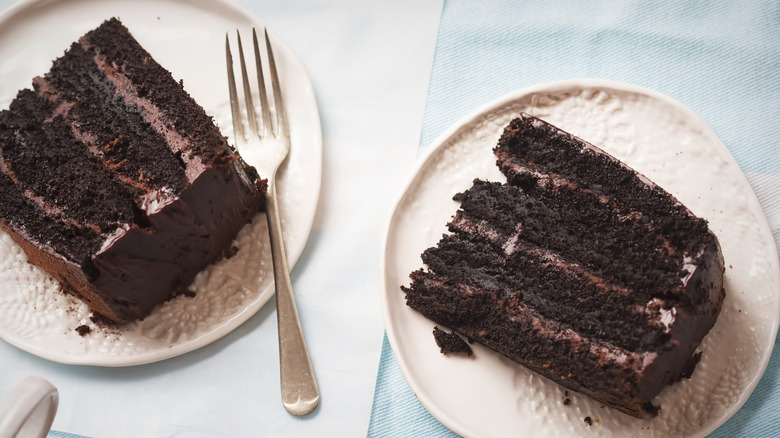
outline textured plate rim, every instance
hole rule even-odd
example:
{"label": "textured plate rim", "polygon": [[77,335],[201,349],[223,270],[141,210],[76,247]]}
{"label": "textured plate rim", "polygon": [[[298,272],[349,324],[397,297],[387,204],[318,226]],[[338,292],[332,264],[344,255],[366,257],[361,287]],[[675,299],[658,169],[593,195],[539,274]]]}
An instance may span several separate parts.
{"label": "textured plate rim", "polygon": [[[461,118],[440,134],[418,159],[416,165],[396,198],[385,226],[380,248],[380,275],[382,312],[387,336],[395,357],[407,383],[415,396],[434,418],[461,436],[478,437],[480,433],[468,427],[439,407],[433,399],[422,390],[411,369],[407,358],[399,354],[401,343],[394,330],[394,308],[389,301],[391,294],[398,293],[400,285],[388,284],[387,267],[390,239],[400,214],[400,209],[410,190],[421,178],[421,171],[427,167],[432,159],[460,133],[495,110],[500,109],[531,94],[558,92],[577,89],[601,88],[643,95],[656,99],[674,107],[701,126],[703,135],[713,138],[716,151],[731,166],[741,169],[728,149],[709,126],[690,108],[673,98],[650,88],[600,78],[579,78],[537,84],[515,90],[479,106]],[[703,427],[696,436],[705,436],[727,421],[744,405],[763,375],[769,362],[778,331],[778,316],[772,320],[771,334],[768,339],[765,351],[756,373],[745,387],[739,400],[727,409],[721,418]],[[748,202],[752,210],[761,213],[756,216],[757,224],[763,235],[772,236],[767,219],[744,173],[740,171],[737,176],[742,184],[750,189]],[[771,267],[775,278],[780,278],[780,267],[776,245],[770,244],[768,249],[772,258]],[[780,314],[780,293],[774,299],[774,315]]]}

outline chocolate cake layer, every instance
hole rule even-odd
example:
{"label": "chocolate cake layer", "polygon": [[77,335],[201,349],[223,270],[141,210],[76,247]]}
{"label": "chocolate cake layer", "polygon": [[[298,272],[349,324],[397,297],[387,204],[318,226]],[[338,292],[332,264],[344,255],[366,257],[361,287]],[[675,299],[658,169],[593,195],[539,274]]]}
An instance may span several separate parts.
{"label": "chocolate cake layer", "polygon": [[164,136],[144,119],[143,109],[131,102],[132,88],[127,84],[124,92],[120,92],[114,82],[107,80],[99,64],[104,64],[96,53],[84,50],[82,45],[74,44],[70,49],[68,55],[55,61],[49,73],[44,77],[35,78],[34,86],[37,93],[59,107],[62,120],[87,147],[83,152],[88,152],[104,163],[107,168],[134,190],[137,197],[146,192],[167,187],[176,192],[183,190],[187,184],[187,179],[180,159],[171,153],[171,147]]}
{"label": "chocolate cake layer", "polygon": [[157,305],[185,290],[198,272],[228,251],[236,234],[264,205],[265,181],[232,150],[211,119],[174,78],[145,51],[118,20],[112,18],[74,43],[43,77],[33,79],[33,90],[21,90],[8,109],[0,112],[0,225],[26,252],[30,261],[53,275],[66,291],[76,294],[108,320],[122,324],[144,317]]}
{"label": "chocolate cake layer", "polygon": [[603,151],[532,116],[524,114],[507,126],[495,150],[500,169],[507,175],[508,184],[475,180],[471,188],[453,198],[462,204],[448,225],[450,233],[421,255],[427,268],[411,273],[412,285],[403,287],[408,305],[432,320],[486,346],[567,387],[636,417],[656,411],[651,401],[667,385],[689,374],[698,357],[694,352],[717,318],[723,299],[723,261],[719,245],[704,220],[698,218],[664,190]]}
{"label": "chocolate cake layer", "polygon": [[[58,112],[58,107],[29,90],[21,90],[11,104],[3,123],[8,128],[1,131],[3,159],[9,172],[21,187],[55,207],[77,222],[91,224],[101,230],[108,230],[122,223],[132,223],[135,216],[132,203],[122,202],[131,196],[126,187],[117,183],[114,177],[97,158],[90,155],[87,150],[77,146],[80,142]],[[58,184],[54,181],[73,182],[91,181],[91,184]]]}

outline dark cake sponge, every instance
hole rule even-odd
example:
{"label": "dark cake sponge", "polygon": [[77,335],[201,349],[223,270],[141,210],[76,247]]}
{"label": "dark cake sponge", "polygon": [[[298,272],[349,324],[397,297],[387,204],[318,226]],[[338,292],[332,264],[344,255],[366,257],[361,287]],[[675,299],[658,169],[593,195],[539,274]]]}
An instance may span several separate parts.
{"label": "dark cake sponge", "polygon": [[228,251],[237,231],[250,221],[264,206],[265,182],[228,144],[211,119],[164,67],[160,66],[115,17],[83,36],[55,61],[47,75],[33,79],[33,88],[20,91],[7,110],[0,111],[0,227],[20,245],[30,260],[57,279],[64,290],[78,296],[105,319],[120,324],[143,318],[157,305],[185,290],[198,272]]}
{"label": "dark cake sponge", "polygon": [[717,318],[725,295],[723,284],[723,260],[719,245],[704,220],[696,217],[675,198],[643,176],[595,146],[524,113],[506,127],[495,149],[498,166],[507,177],[507,184],[475,180],[471,188],[453,198],[462,204],[448,227],[450,232],[421,256],[427,268],[411,272],[412,285],[403,287],[408,305],[430,319],[488,347],[558,383],[636,417],[654,413],[651,401],[666,386],[690,374],[696,349]]}
{"label": "dark cake sponge", "polygon": [[434,339],[439,347],[442,354],[464,354],[468,356],[472,356],[473,352],[470,346],[459,336],[453,332],[448,332],[435,326],[433,330]]}

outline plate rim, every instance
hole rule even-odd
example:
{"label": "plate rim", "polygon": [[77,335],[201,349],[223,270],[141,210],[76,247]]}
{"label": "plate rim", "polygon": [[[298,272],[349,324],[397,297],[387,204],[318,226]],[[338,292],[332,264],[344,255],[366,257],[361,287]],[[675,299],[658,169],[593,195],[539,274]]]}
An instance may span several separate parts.
{"label": "plate rim", "polygon": [[[38,357],[61,364],[109,367],[121,367],[142,365],[166,360],[192,352],[219,340],[235,330],[257,313],[270,301],[273,294],[274,280],[270,277],[270,285],[264,290],[258,290],[257,297],[247,302],[246,306],[239,311],[229,315],[206,331],[197,333],[194,337],[168,344],[164,347],[132,355],[108,355],[102,356],[91,353],[76,356],[60,351],[53,353],[40,345],[25,343],[21,336],[3,334],[0,339],[12,346]],[[314,158],[318,165],[313,166],[315,171],[310,174],[312,184],[317,186],[312,195],[314,200],[307,210],[306,220],[301,222],[301,230],[305,231],[301,237],[302,244],[288,252],[288,260],[291,271],[304,251],[312,231],[321,196],[323,152],[322,121],[311,77],[305,65],[296,52],[270,27],[264,21],[241,5],[232,0],[216,0],[183,2],[182,0],[165,0],[170,5],[185,5],[207,13],[212,10],[222,8],[226,12],[221,16],[226,16],[231,13],[239,15],[249,23],[266,28],[275,46],[283,49],[288,65],[288,69],[294,70],[307,80],[295,86],[303,90],[313,105],[306,110],[316,115],[316,124],[306,128],[313,136],[309,156]],[[26,21],[25,14],[36,14],[35,9],[66,2],[66,0],[19,0],[0,11],[0,27],[19,17]],[[254,219],[265,218],[265,212],[259,212]],[[99,0],[80,0],[87,3],[95,2]]]}
{"label": "plate rim", "polygon": [[[445,147],[470,125],[485,118],[494,110],[503,108],[525,96],[547,92],[557,92],[576,89],[598,88],[646,95],[672,106],[700,124],[703,134],[715,140],[717,154],[741,171],[737,177],[749,190],[748,203],[754,210],[760,212],[755,218],[762,234],[772,236],[768,221],[752,187],[728,148],[706,122],[685,104],[661,92],[645,87],[607,79],[595,78],[574,78],[535,84],[514,90],[480,105],[457,120],[436,137],[431,144],[424,149],[396,197],[384,226],[380,248],[380,300],[385,331],[394,356],[407,384],[415,396],[430,414],[445,426],[462,436],[481,436],[478,432],[471,429],[445,412],[424,392],[411,371],[406,358],[399,355],[400,345],[392,324],[394,312],[389,301],[391,290],[398,291],[401,285],[388,285],[387,265],[389,241],[399,215],[399,208],[406,198],[410,189],[421,177],[421,170],[427,167],[436,154]],[[775,317],[772,322],[771,334],[768,339],[768,350],[758,367],[758,371],[745,387],[739,400],[728,408],[723,416],[708,427],[701,428],[698,436],[706,436],[730,419],[747,401],[763,375],[770,360],[778,332],[780,318]],[[770,244],[771,267],[775,277],[780,279],[780,263],[776,245]],[[780,290],[774,299],[775,315],[780,314]]]}

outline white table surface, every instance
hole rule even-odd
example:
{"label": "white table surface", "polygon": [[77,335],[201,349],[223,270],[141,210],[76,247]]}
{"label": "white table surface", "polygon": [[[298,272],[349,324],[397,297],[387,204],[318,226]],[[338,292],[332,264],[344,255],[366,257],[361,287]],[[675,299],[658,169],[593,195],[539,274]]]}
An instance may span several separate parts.
{"label": "white table surface", "polygon": [[[378,259],[381,234],[393,199],[411,171],[417,155],[423,111],[442,5],[442,0],[281,0],[237,1],[273,28],[300,57],[310,73],[319,105],[323,134],[323,168],[322,191],[311,237],[292,273],[300,313],[323,398],[319,408],[310,416],[299,418],[287,414],[280,402],[275,308],[273,301],[230,335],[200,350],[162,362],[135,367],[111,368],[62,365],[43,360],[0,341],[0,395],[28,374],[40,375],[56,385],[62,398],[53,429],[92,437],[219,436],[366,436],[383,333],[379,299]],[[0,11],[15,2],[0,0]]]}

